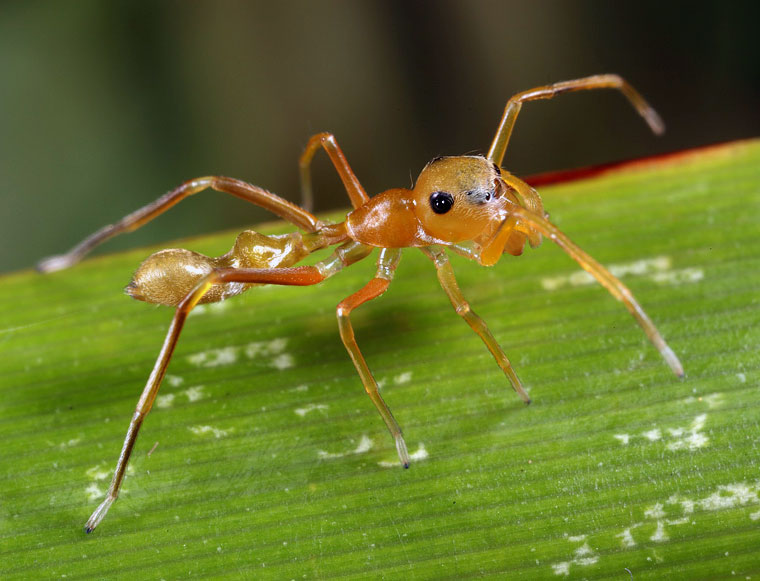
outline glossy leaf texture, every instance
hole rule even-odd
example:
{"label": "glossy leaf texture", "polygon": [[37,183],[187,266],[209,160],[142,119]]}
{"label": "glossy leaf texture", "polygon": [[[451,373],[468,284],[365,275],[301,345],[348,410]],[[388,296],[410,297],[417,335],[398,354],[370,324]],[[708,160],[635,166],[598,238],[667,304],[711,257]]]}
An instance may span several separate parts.
{"label": "glossy leaf texture", "polygon": [[[313,579],[317,578],[454,579],[487,574],[502,579],[604,578],[633,579],[755,577],[760,571],[760,404],[760,142],[752,140],[631,164],[592,177],[539,188],[552,221],[631,288],[685,365],[686,378],[676,379],[623,308],[548,241],[518,258],[506,256],[492,269],[453,258],[461,289],[506,350],[535,403],[523,406],[480,341],[452,310],[427,259],[416,250],[406,250],[389,293],[356,311],[353,317],[359,343],[405,433],[414,460],[409,471],[399,467],[393,442],[364,390],[338,337],[333,307],[373,275],[371,259],[314,288],[261,288],[216,306],[204,306],[189,318],[156,406],[144,424],[120,498],[95,533],[86,536],[81,528],[107,487],[131,413],[163,339],[172,311],[132,301],[120,291],[149,249],[95,258],[66,271],[43,276],[28,270],[0,278],[0,577],[4,578],[202,578]],[[231,233],[172,243],[210,254],[225,252],[235,238]],[[282,231],[282,225],[269,225],[263,231]]]}

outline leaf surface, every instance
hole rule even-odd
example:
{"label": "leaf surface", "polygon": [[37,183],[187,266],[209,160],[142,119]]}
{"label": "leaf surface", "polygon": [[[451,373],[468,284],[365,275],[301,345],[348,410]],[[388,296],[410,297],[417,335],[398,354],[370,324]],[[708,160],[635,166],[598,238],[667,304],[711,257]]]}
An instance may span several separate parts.
{"label": "leaf surface", "polygon": [[[635,579],[749,577],[760,573],[760,483],[758,472],[760,299],[760,142],[752,140],[625,166],[594,177],[540,188],[552,221],[629,286],[684,363],[686,378],[676,379],[624,309],[551,243],[487,269],[453,257],[461,289],[506,350],[535,403],[523,406],[475,334],[454,314],[427,259],[419,251],[407,250],[389,292],[352,315],[359,342],[416,459],[408,471],[399,467],[393,442],[361,386],[337,333],[333,307],[373,276],[371,259],[314,288],[260,288],[217,306],[204,306],[189,318],[154,410],[145,421],[120,498],[95,533],[85,536],[81,527],[105,492],[134,406],[162,341],[172,311],[129,300],[120,291],[148,250],[98,257],[52,276],[23,271],[0,279],[0,577],[5,578],[317,578],[458,579],[464,577],[626,579],[630,569]],[[231,233],[173,243],[209,254],[222,254],[235,238]],[[262,231],[282,231],[282,225],[264,225]]]}

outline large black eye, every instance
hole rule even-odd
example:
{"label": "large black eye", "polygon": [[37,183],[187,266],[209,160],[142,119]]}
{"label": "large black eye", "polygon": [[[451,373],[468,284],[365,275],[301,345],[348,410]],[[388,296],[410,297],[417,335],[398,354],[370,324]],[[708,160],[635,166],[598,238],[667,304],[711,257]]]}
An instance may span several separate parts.
{"label": "large black eye", "polygon": [[438,214],[443,214],[448,212],[452,207],[454,203],[454,199],[452,195],[447,192],[438,191],[431,194],[429,199],[432,210]]}

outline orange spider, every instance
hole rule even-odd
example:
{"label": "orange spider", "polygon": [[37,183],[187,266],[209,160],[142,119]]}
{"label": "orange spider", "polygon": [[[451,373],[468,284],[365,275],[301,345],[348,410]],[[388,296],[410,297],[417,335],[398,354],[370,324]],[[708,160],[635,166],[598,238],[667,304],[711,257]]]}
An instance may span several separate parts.
{"label": "orange spider", "polygon": [[[377,384],[355,340],[349,314],[356,307],[383,294],[391,282],[403,248],[417,247],[434,263],[440,283],[457,312],[481,338],[520,397],[527,403],[531,401],[505,354],[482,319],[475,314],[459,290],[445,248],[488,267],[495,264],[504,253],[519,255],[527,242],[536,247],[546,235],[592,275],[628,309],[677,376],[683,376],[682,365],[626,286],[547,221],[539,193],[500,167],[517,116],[524,102],[551,98],[564,92],[606,88],[620,89],[657,135],[665,128],[658,115],[630,85],[617,75],[599,75],[536,88],[517,94],[508,101],[495,136],[486,156],[437,157],[425,166],[412,189],[391,189],[369,198],[356,177],[332,134],[320,133],[310,139],[299,161],[304,199],[311,200],[310,162],[318,149],[323,146],[337,170],[354,208],[340,224],[326,224],[308,211],[254,185],[226,177],[202,177],[187,182],[113,225],[102,228],[65,254],[44,259],[37,268],[45,273],[73,266],[93,248],[113,236],[139,228],[186,197],[209,188],[232,195],[265,208],[304,231],[270,237],[247,229],[239,235],[231,251],[215,259],[183,249],[162,250],[145,259],[125,291],[138,300],[177,307],[164,342],[132,418],[107,496],[87,521],[85,531],[92,532],[117,498],[140,426],[153,404],[187,316],[197,304],[220,301],[260,284],[314,285],[369,255],[375,246],[380,248],[376,274],[363,288],[337,304],[339,333],[367,392],[393,436],[402,466],[409,467],[409,454],[400,428],[379,392]],[[311,266],[293,266],[313,251],[338,244],[331,256]]]}

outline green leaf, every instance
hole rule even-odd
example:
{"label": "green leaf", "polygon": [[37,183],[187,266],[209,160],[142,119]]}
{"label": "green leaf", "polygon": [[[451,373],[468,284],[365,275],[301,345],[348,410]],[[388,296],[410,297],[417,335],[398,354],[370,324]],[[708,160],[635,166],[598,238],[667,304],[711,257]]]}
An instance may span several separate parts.
{"label": "green leaf", "polygon": [[[407,250],[389,292],[354,313],[356,335],[416,458],[409,471],[399,467],[393,442],[363,389],[337,333],[333,307],[373,275],[371,259],[314,288],[261,288],[190,316],[156,406],[144,424],[120,498],[92,536],[81,529],[107,487],[130,416],[173,312],[127,299],[120,291],[147,250],[101,257],[49,276],[23,272],[3,277],[0,286],[0,577],[5,578],[215,577],[291,579],[364,576],[394,579],[439,579],[491,574],[499,578],[598,578],[635,579],[750,577],[760,571],[759,380],[760,374],[760,142],[754,140],[626,166],[594,177],[541,188],[551,219],[585,250],[621,275],[684,363],[686,378],[676,379],[621,305],[596,284],[588,284],[575,264],[550,242],[489,269],[455,258],[460,287],[505,349],[535,402],[524,407],[476,335],[453,313],[428,260],[417,251]],[[208,254],[220,254],[232,244],[234,233],[181,242]]]}

